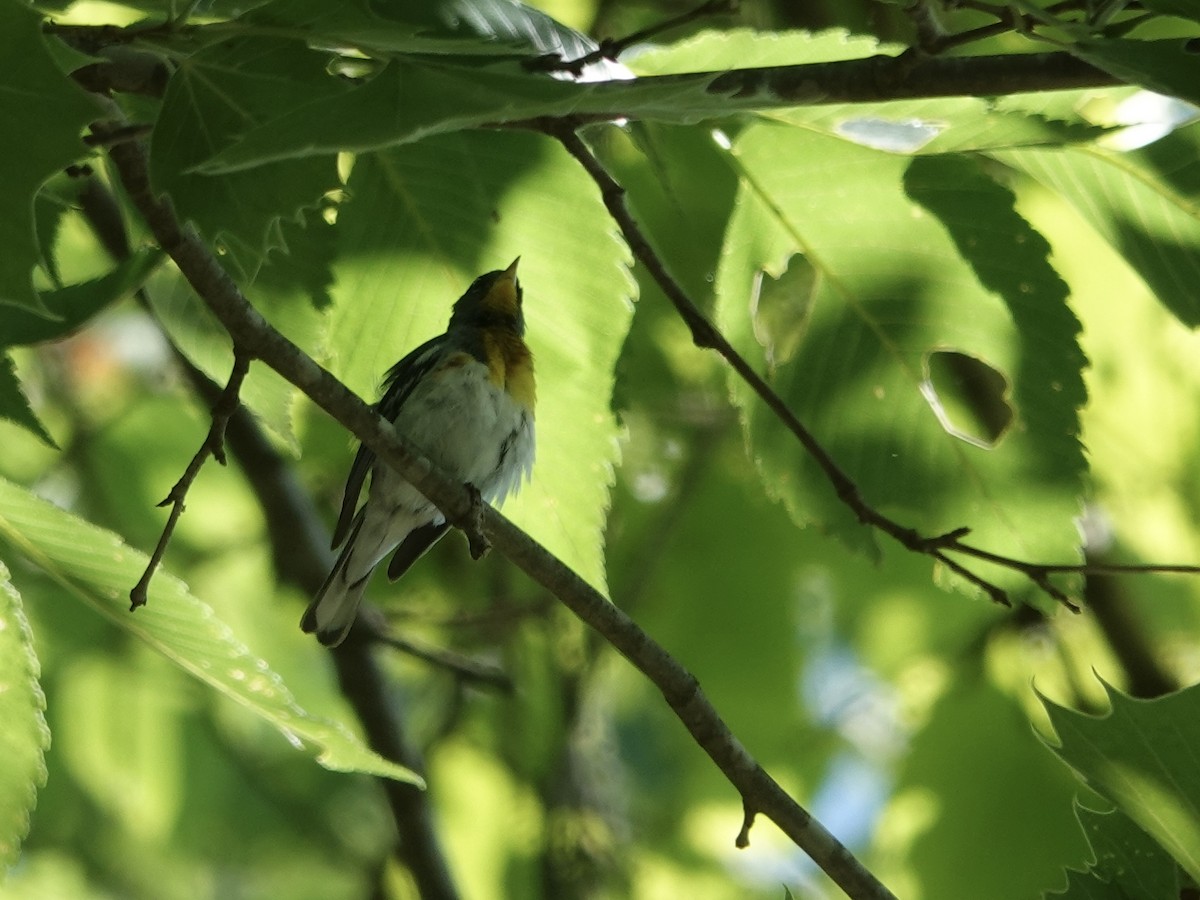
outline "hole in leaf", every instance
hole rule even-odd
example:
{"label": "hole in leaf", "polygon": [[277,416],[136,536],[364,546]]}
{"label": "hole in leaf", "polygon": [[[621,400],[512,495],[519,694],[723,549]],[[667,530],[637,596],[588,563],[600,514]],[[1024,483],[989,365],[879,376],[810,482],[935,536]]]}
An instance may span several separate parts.
{"label": "hole in leaf", "polygon": [[946,126],[940,123],[911,119],[899,121],[869,116],[860,116],[844,120],[836,124],[835,131],[844,138],[869,148],[898,153],[915,153],[946,130]]}
{"label": "hole in leaf", "polygon": [[978,358],[954,351],[934,351],[926,356],[925,377],[921,389],[943,428],[950,434],[971,444],[987,449],[994,447],[1012,423],[1014,412],[1007,399],[1008,382],[1000,372]]}
{"label": "hole in leaf", "polygon": [[794,255],[787,261],[786,268],[777,276],[762,270],[756,273],[750,299],[750,313],[754,336],[765,352],[766,361],[770,369],[786,364],[796,353],[800,345],[818,282],[818,274],[812,265],[801,255]]}

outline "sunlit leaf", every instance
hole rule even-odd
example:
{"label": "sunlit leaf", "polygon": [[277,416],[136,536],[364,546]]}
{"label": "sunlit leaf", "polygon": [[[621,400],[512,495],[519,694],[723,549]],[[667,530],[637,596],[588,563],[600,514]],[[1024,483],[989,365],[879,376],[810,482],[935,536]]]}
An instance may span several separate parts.
{"label": "sunlit leaf", "polygon": [[[1009,98],[950,97],[841,105],[818,104],[758,111],[760,117],[818,129],[864,145],[895,152],[941,153],[991,147],[1007,147],[1093,140],[1106,130],[1083,121],[1068,105],[1043,115],[1009,104]],[[631,58],[629,65],[639,76],[742,68],[751,59],[754,66],[779,66],[846,60],[899,51],[894,45],[881,45],[877,40],[834,30],[815,34],[807,31],[768,32],[749,29],[707,31],[681,41],[649,48]]]}
{"label": "sunlit leaf", "polygon": [[1200,125],[1193,125],[1173,133],[1143,149],[1122,153],[1095,147],[1010,151],[996,154],[1000,160],[1023,171],[1063,196],[1130,264],[1151,287],[1159,301],[1190,327],[1200,326],[1200,301],[1195,290],[1200,273]]}
{"label": "sunlit leaf", "polygon": [[[745,355],[761,363],[772,384],[855,482],[867,502],[931,534],[967,525],[976,544],[1022,558],[1072,560],[1078,553],[1075,525],[1082,467],[1076,408],[1083,400],[1076,321],[1065,305],[1066,287],[1046,262],[1047,245],[1012,210],[1012,196],[985,178],[973,165],[950,159],[907,160],[794,129],[759,125],[745,130],[733,149],[744,179],[717,282],[720,320]],[[818,522],[860,542],[869,538],[794,437],[734,377],[730,384],[744,413],[751,452],[762,469],[768,490],[782,498],[798,522]],[[973,357],[1005,377],[1017,419],[992,447],[965,438],[952,427],[929,384],[929,354],[951,350]],[[811,294],[794,324],[796,349],[787,360],[772,360],[761,343],[760,304],[778,292],[801,289]],[[800,287],[779,280],[797,264],[816,273]],[[1019,268],[1006,268],[1013,253],[1026,260]],[[993,574],[1011,587],[1017,583],[1002,573]]]}
{"label": "sunlit leaf", "polygon": [[338,724],[311,716],[296,703],[288,689],[264,661],[251,653],[184,584],[161,570],[151,583],[148,606],[130,613],[128,593],[146,567],[147,558],[112,535],[38,498],[8,481],[0,480],[0,541],[38,565],[76,599],[148,645],[207,686],[261,716],[297,747],[312,746],[320,764],[332,770],[365,772],[420,784],[417,774],[377,756]]}
{"label": "sunlit leaf", "polygon": [[5,762],[0,768],[0,881],[5,869],[16,861],[20,845],[28,830],[38,788],[46,781],[44,754],[49,745],[50,735],[44,718],[45,698],[39,683],[40,666],[32,644],[32,638],[22,607],[21,596],[10,582],[8,569],[0,561],[0,756]]}

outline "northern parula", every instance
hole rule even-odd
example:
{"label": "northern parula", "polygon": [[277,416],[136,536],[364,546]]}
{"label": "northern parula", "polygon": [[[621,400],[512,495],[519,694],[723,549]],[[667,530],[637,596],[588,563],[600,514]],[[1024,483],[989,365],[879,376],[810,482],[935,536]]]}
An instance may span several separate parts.
{"label": "northern parula", "polygon": [[[483,499],[496,504],[518,489],[531,473],[535,452],[534,412],[536,395],[532,355],[524,340],[523,292],[517,277],[518,258],[508,268],[480,275],[454,305],[446,332],[414,349],[388,371],[384,392],[375,408],[447,475],[475,487]],[[401,577],[450,527],[438,509],[398,473],[376,460],[373,451],[362,445],[351,467],[333,540],[334,549],[345,543],[326,581],[305,612],[300,626],[330,647],[342,642],[354,621],[359,602],[375,567],[395,550],[387,571],[391,581]],[[373,473],[366,501],[359,507],[359,500],[368,472]]]}

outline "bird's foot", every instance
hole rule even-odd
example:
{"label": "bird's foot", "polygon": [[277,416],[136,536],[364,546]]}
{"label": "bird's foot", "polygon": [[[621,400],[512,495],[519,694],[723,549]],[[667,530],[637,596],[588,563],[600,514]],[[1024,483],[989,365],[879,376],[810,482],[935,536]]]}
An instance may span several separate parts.
{"label": "bird's foot", "polygon": [[490,543],[483,532],[483,522],[484,502],[480,492],[472,483],[465,483],[470,499],[470,508],[463,521],[461,526],[468,540],[470,552],[473,559],[478,560],[490,550]]}

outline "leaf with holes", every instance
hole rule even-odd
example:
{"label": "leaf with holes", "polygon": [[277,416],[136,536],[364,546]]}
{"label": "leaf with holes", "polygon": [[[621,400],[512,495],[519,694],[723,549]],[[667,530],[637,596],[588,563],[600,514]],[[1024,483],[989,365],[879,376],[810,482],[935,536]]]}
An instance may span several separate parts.
{"label": "leaf with holes", "polygon": [[[793,128],[755,124],[742,133],[732,150],[742,181],[717,280],[719,318],[724,329],[850,475],[869,504],[931,535],[969,525],[972,543],[1008,556],[1065,563],[1078,558],[1076,517],[1083,469],[1076,409],[1084,400],[1077,322],[1066,306],[1067,289],[1046,260],[1048,246],[1013,210],[1013,197],[964,160],[934,157],[909,160]],[[769,490],[778,494],[799,523],[819,523],[862,545],[872,541],[808,455],[737,379],[730,379],[735,400],[742,409],[748,438]],[[957,402],[973,407],[982,421],[1011,422],[993,442],[953,418],[953,406],[930,375],[938,355],[951,350],[996,374],[964,385]],[[796,292],[786,358],[774,358],[780,342],[763,343],[764,304],[779,308],[781,293]],[[987,571],[986,575],[1009,589],[1023,584],[1009,572]]]}

